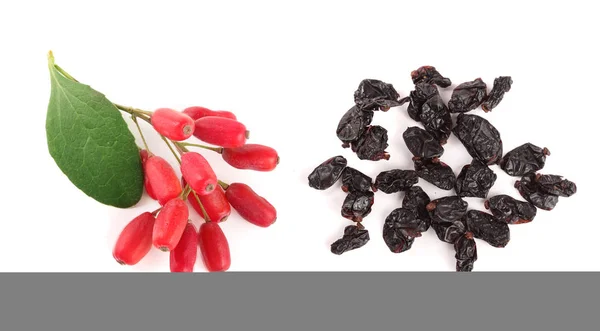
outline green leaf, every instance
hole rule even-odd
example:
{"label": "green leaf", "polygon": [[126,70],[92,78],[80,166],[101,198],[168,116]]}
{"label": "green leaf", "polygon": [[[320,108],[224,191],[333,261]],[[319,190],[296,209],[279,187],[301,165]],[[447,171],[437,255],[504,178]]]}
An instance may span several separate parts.
{"label": "green leaf", "polygon": [[49,152],[59,167],[75,186],[91,197],[101,203],[121,208],[133,206],[140,200],[143,190],[143,174],[139,151],[134,138],[118,109],[102,94],[83,84],[77,82],[61,70],[58,70],[51,52],[48,59],[51,78],[51,92],[46,121],[46,129]]}

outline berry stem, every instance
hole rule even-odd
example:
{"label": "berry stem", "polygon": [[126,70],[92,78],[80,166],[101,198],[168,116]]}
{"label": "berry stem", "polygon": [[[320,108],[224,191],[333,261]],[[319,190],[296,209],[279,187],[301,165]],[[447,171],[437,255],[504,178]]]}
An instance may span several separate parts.
{"label": "berry stem", "polygon": [[157,216],[155,215],[163,208],[161,207],[155,210],[151,213],[153,216]]}
{"label": "berry stem", "polygon": [[171,145],[167,139],[163,136],[161,134],[161,137],[168,147],[180,165],[181,161],[178,154],[174,151]]}
{"label": "berry stem", "polygon": [[182,146],[197,147],[209,150],[222,154],[223,150],[223,148],[221,147],[214,147],[198,144],[188,143],[182,142],[180,142],[176,144]]}
{"label": "berry stem", "polygon": [[187,199],[188,195],[193,191],[191,188],[187,183],[183,190],[181,194],[180,193],[180,198],[183,200]]}
{"label": "berry stem", "polygon": [[229,186],[230,185],[220,180],[218,180],[218,184],[224,189],[222,190],[227,190],[227,189]]}
{"label": "berry stem", "polygon": [[145,149],[150,153],[151,153],[141,129],[137,120],[137,117],[134,115],[132,115],[132,119],[136,126],[143,142]]}
{"label": "berry stem", "polygon": [[185,146],[180,143],[176,142],[173,142],[176,148],[179,153],[179,154],[183,155],[185,153],[189,151]]}
{"label": "berry stem", "polygon": [[205,221],[209,222],[211,221],[205,209],[198,196],[194,190],[192,190],[191,193],[196,201],[200,207],[202,211]]}

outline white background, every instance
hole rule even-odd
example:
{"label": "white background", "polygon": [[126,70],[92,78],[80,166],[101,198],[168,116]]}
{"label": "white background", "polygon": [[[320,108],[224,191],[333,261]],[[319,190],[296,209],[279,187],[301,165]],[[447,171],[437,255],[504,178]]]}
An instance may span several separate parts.
{"label": "white background", "polygon": [[[372,239],[364,248],[338,256],[329,253],[329,246],[350,222],[339,216],[344,195],[338,185],[325,192],[309,189],[306,177],[315,166],[332,155],[346,155],[350,165],[374,177],[382,170],[413,167],[401,136],[406,127],[416,125],[406,114],[406,105],[375,116],[374,123],[388,128],[391,160],[377,162],[361,161],[348,150],[343,150],[335,135],[336,122],[353,103],[353,92],[364,77],[392,82],[403,97],[412,89],[410,71],[422,65],[434,65],[455,84],[481,77],[490,87],[495,76],[512,75],[514,86],[494,112],[483,115],[500,130],[506,151],[528,141],[551,149],[544,172],[563,175],[579,184],[576,196],[561,199],[553,212],[539,211],[534,223],[511,226],[511,242],[501,250],[479,240],[475,271],[566,270],[600,270],[599,246],[600,224],[597,213],[598,88],[597,12],[583,1],[545,2],[539,4],[477,1],[472,3],[418,1],[318,2],[208,1],[180,2],[118,1],[87,2],[83,1],[5,1],[0,7],[0,90],[2,161],[0,235],[3,248],[0,257],[0,271],[168,271],[168,256],[154,249],[137,267],[121,267],[111,257],[112,246],[122,226],[141,212],[155,209],[158,204],[145,196],[135,208],[121,210],[99,204],[76,189],[60,171],[46,149],[45,117],[50,87],[45,53],[53,49],[57,63],[83,82],[106,94],[111,101],[147,109],[200,105],[234,111],[253,133],[250,142],[268,144],[279,150],[282,164],[272,173],[235,171],[211,152],[204,152],[222,180],[246,182],[278,208],[278,222],[268,229],[256,228],[234,215],[222,226],[230,242],[233,271],[325,271],[362,270],[454,271],[453,246],[438,241],[432,229],[415,242],[410,252],[391,254],[381,238],[382,223],[391,210],[400,206],[401,196],[377,193],[373,213],[364,220]],[[452,135],[443,158],[457,173],[470,159],[462,144]],[[518,198],[513,179],[494,166],[498,179],[490,194],[506,193]],[[143,126],[153,150],[176,163],[150,127]],[[420,180],[421,184],[432,198],[449,195]],[[468,199],[471,208],[482,209],[481,199]],[[450,88],[441,94],[448,100]],[[205,270],[199,261],[196,270]]]}

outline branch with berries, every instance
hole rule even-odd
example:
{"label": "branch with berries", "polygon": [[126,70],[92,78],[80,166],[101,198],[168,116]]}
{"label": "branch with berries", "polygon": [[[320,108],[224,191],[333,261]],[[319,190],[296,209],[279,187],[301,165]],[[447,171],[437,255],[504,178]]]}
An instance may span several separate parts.
{"label": "branch with berries", "polygon": [[[273,148],[258,144],[246,144],[250,133],[232,112],[211,110],[203,107],[189,107],[181,112],[168,108],[149,111],[113,103],[102,94],[81,83],[54,62],[54,55],[50,52],[48,58],[51,80],[51,92],[46,121],[46,129],[49,152],[59,167],[75,186],[98,202],[120,208],[128,208],[138,203],[144,191],[161,206],[154,210],[142,213],[127,224],[119,236],[113,250],[113,256],[120,264],[134,265],[141,261],[153,247],[170,253],[170,268],[172,272],[193,272],[199,245],[204,263],[208,271],[227,271],[230,266],[230,254],[228,242],[219,224],[229,217],[232,206],[246,221],[261,227],[273,225],[277,217],[276,208],[247,185],[242,183],[227,184],[219,179],[208,161],[201,154],[189,149],[196,148],[219,153],[225,162],[235,168],[259,171],[273,171],[279,163],[278,153]],[[149,123],[160,136],[180,165],[181,178],[165,159],[151,152],[140,127],[139,120]],[[139,148],[119,111],[129,114],[139,133],[144,147]],[[187,201],[204,221],[197,232],[191,221]],[[207,145],[189,142],[194,136]]]}

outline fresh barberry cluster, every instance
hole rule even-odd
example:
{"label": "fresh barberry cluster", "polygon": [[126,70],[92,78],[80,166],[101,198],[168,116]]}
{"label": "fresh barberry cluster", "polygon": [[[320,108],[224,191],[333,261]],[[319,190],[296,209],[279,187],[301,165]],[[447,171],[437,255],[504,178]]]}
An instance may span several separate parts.
{"label": "fresh barberry cluster", "polygon": [[[355,105],[346,112],[338,123],[336,133],[344,148],[351,147],[359,159],[377,161],[391,158],[385,150],[388,146],[387,130],[382,127],[370,125],[376,111],[385,111],[408,102],[407,114],[424,127],[409,126],[403,134],[404,141],[413,158],[414,170],[393,169],[381,172],[373,181],[370,177],[351,167],[343,156],[335,156],[318,165],[308,177],[309,186],[319,190],[329,189],[341,178],[343,191],[348,193],[342,205],[341,216],[357,223],[344,228],[343,236],[331,245],[331,252],[338,255],[363,246],[370,240],[369,233],[362,224],[364,217],[370,214],[374,203],[374,192],[379,191],[387,194],[404,193],[401,207],[393,210],[385,220],[383,230],[383,239],[391,252],[398,253],[410,250],[415,240],[431,227],[441,241],[455,245],[456,271],[471,271],[477,258],[475,238],[485,241],[494,247],[505,247],[510,239],[509,224],[530,223],[536,215],[537,209],[552,210],[560,197],[568,197],[576,193],[576,184],[558,175],[543,175],[536,172],[544,167],[549,150],[529,143],[524,144],[503,155],[503,144],[498,130],[487,120],[480,116],[466,113],[481,106],[486,113],[497,107],[512,84],[512,78],[508,76],[497,77],[489,94],[486,85],[480,78],[457,85],[447,103],[441,97],[438,89],[452,86],[451,80],[443,76],[432,66],[423,66],[410,73],[415,87],[408,97],[402,98],[391,84],[372,79],[363,80],[354,94]],[[444,152],[444,146],[451,134],[456,135],[473,159],[471,163],[464,166],[457,177],[450,166],[440,160]],[[519,201],[507,195],[498,195],[488,198],[488,194],[498,177],[490,167],[496,164],[509,175],[523,177],[514,184],[525,201]],[[424,190],[416,185],[420,178],[443,190],[455,190],[455,195],[440,198],[432,201]],[[464,197],[486,199],[484,205],[491,213],[469,209]]]}
{"label": "fresh barberry cluster", "polygon": [[[147,146],[139,151],[144,171],[144,188],[149,197],[157,201],[161,207],[153,212],[145,212],[132,220],[121,232],[114,247],[113,256],[120,264],[135,265],[154,247],[165,252],[170,252],[170,271],[175,272],[192,272],[197,258],[197,246],[199,246],[204,264],[209,272],[229,270],[231,260],[228,241],[219,224],[229,217],[232,206],[246,221],[261,227],[267,227],[274,223],[277,217],[276,209],[265,199],[253,191],[248,185],[240,183],[227,184],[219,180],[210,164],[201,154],[187,150],[190,146],[203,148],[220,153],[224,161],[235,168],[262,171],[273,171],[279,162],[278,154],[272,147],[256,144],[246,144],[249,132],[233,113],[226,111],[215,111],[202,107],[191,107],[179,112],[165,107],[152,112],[129,109],[136,123],[138,118],[148,121],[169,146],[173,145],[178,152],[173,154],[180,163],[181,179],[165,159],[150,152]],[[191,222],[187,201],[204,220],[198,231]],[[216,147],[181,142],[193,136]]]}

